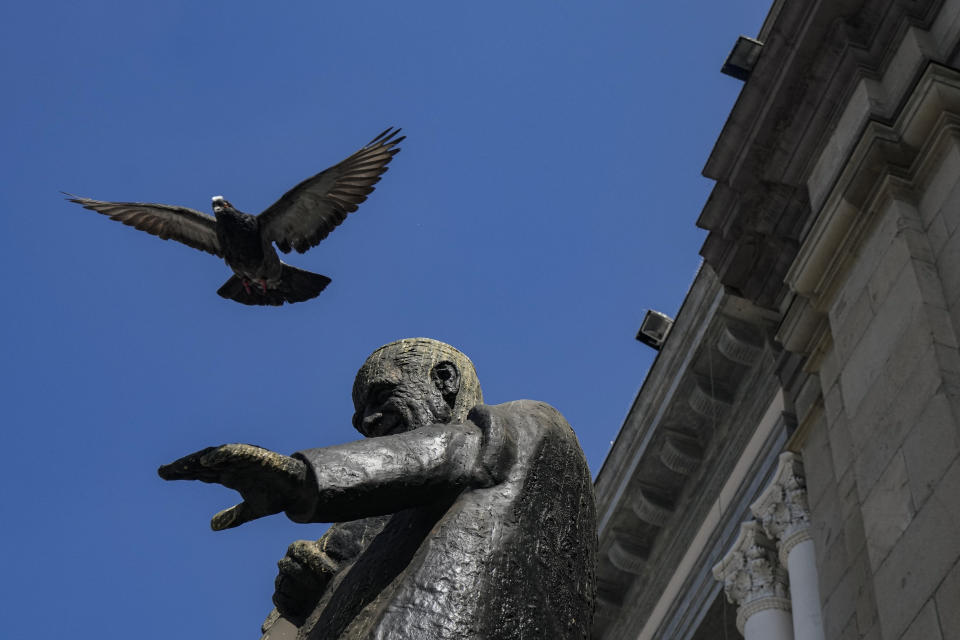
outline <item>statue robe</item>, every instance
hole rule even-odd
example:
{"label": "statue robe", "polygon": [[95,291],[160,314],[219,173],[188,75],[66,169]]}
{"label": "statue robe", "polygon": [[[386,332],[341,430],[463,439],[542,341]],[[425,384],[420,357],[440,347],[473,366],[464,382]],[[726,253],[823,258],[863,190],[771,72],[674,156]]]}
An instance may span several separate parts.
{"label": "statue robe", "polygon": [[287,515],[298,521],[336,522],[321,541],[340,551],[340,568],[296,636],[302,640],[438,640],[587,639],[594,606],[596,537],[595,506],[590,472],[573,430],[558,412],[545,403],[523,400],[500,405],[475,407],[464,424],[431,425],[404,433],[295,453],[312,467],[320,496],[310,512]]}

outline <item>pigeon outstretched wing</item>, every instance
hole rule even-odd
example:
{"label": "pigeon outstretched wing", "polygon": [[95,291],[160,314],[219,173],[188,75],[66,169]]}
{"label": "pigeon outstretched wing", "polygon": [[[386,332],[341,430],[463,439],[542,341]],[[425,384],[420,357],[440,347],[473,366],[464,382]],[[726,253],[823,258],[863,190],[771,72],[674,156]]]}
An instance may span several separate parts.
{"label": "pigeon outstretched wing", "polygon": [[350,157],[293,187],[276,202],[259,215],[261,232],[266,239],[274,242],[281,251],[288,253],[293,249],[301,253],[316,245],[344,220],[347,214],[356,210],[372,191],[394,155],[401,150],[395,146],[406,137],[396,137],[400,130],[391,128],[383,132]]}
{"label": "pigeon outstretched wing", "polygon": [[216,220],[211,216],[189,208],[171,205],[129,202],[111,202],[94,200],[80,197],[67,193],[68,200],[89,209],[108,216],[112,219],[167,240],[174,239],[188,246],[222,257],[222,252],[216,233]]}

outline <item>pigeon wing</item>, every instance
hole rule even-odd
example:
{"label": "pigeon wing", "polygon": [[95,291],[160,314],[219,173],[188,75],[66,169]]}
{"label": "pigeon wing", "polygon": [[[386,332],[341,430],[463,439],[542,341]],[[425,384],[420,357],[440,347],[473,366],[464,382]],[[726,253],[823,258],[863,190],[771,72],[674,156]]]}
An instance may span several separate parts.
{"label": "pigeon wing", "polygon": [[99,201],[67,194],[69,201],[79,204],[85,208],[108,216],[112,219],[167,240],[174,239],[188,246],[222,257],[222,251],[216,233],[216,220],[211,216],[189,208],[162,204]]}
{"label": "pigeon wing", "polygon": [[266,239],[274,242],[281,251],[288,253],[293,249],[302,253],[319,243],[368,197],[394,155],[401,151],[397,146],[406,136],[396,137],[400,130],[391,128],[383,132],[354,154],[337,164],[295,186],[259,215],[261,232]]}

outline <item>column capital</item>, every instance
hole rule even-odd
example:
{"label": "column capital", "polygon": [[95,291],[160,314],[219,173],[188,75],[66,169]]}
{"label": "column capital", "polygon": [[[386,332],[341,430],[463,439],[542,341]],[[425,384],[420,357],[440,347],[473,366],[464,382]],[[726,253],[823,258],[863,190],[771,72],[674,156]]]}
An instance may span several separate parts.
{"label": "column capital", "polygon": [[778,543],[781,563],[786,564],[787,555],[792,548],[801,542],[810,539],[810,514],[802,459],[798,454],[787,451],[779,456],[778,465],[771,482],[756,501],[751,505],[750,510],[762,525],[766,534]]}
{"label": "column capital", "polygon": [[741,524],[739,534],[731,550],[711,569],[715,579],[722,582],[729,601],[738,605],[737,626],[742,634],[747,618],[761,611],[772,608],[790,611],[790,605],[787,573],[778,561],[775,544],[764,534],[761,524],[755,520]]}

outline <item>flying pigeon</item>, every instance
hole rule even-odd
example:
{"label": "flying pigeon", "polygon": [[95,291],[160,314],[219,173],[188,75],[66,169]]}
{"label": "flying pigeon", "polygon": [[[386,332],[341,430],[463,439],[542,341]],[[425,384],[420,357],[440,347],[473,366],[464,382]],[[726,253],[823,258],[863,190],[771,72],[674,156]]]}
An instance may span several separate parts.
{"label": "flying pigeon", "polygon": [[400,129],[389,128],[348,158],[293,187],[271,206],[256,216],[238,211],[222,196],[212,197],[213,216],[188,208],[163,204],[97,201],[68,194],[68,200],[166,240],[173,239],[194,248],[222,257],[235,274],[217,292],[220,296],[248,305],[279,305],[304,301],[317,296],[331,281],[328,277],[292,267],[279,259],[273,245],[285,253],[295,250],[303,253],[321,241],[367,198],[392,159],[400,150],[397,146],[406,136],[397,137]]}

